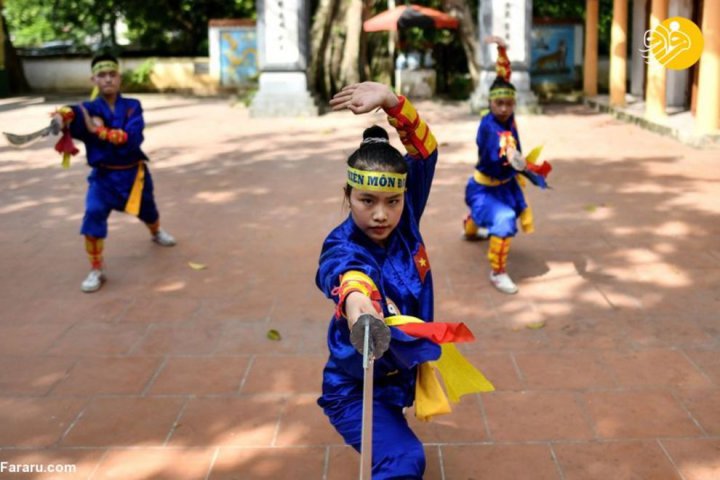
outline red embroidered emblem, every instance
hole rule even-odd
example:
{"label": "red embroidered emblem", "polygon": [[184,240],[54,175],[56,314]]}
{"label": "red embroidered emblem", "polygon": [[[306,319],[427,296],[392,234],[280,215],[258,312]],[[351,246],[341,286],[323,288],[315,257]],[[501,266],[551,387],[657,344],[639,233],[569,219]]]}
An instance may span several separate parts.
{"label": "red embroidered emblem", "polygon": [[415,264],[420,277],[421,281],[423,284],[428,271],[430,271],[430,266],[426,251],[426,250],[423,244],[420,244],[414,257]]}

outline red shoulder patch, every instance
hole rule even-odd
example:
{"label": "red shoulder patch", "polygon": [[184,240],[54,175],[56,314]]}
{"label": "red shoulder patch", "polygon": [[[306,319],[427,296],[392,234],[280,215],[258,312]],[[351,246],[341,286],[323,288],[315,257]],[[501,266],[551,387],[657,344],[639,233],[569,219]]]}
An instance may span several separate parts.
{"label": "red shoulder patch", "polygon": [[423,284],[428,271],[430,271],[430,265],[424,245],[420,243],[416,253],[414,256],[414,261],[421,281]]}

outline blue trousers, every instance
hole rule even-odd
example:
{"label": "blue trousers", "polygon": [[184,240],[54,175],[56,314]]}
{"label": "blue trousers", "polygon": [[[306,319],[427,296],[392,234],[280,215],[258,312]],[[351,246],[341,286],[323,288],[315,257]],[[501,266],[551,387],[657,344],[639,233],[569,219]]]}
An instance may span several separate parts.
{"label": "blue trousers", "polygon": [[505,184],[493,187],[480,185],[471,177],[468,182],[466,189],[465,201],[470,209],[472,219],[477,225],[488,228],[490,235],[501,238],[512,237],[517,233],[517,221],[523,211],[527,206],[523,192],[515,179]]}
{"label": "blue trousers", "polygon": [[[422,444],[410,428],[404,415],[401,407],[387,405],[376,400],[373,405],[373,431],[372,480],[422,480],[425,468],[425,454]],[[345,401],[334,407],[326,407],[325,412],[329,418],[331,423],[343,437],[345,441],[360,453],[362,426],[362,398]]]}
{"label": "blue trousers", "polygon": [[[137,167],[125,170],[113,170],[94,168],[88,179],[89,186],[87,191],[85,212],[81,229],[81,234],[99,238],[107,238],[107,222],[112,210],[124,211],[137,171]],[[149,169],[145,166],[145,178],[140,209],[138,218],[146,223],[151,224],[157,221],[159,217],[153,194],[153,183]]]}

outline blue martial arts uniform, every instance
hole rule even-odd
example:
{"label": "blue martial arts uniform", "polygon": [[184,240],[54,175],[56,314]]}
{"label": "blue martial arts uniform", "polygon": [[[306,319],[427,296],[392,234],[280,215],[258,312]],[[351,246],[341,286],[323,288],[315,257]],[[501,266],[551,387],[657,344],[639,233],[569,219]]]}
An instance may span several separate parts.
{"label": "blue martial arts uniform", "polygon": [[472,219],[477,225],[488,228],[490,235],[501,238],[512,237],[517,233],[517,220],[528,206],[516,176],[518,172],[508,164],[505,155],[505,148],[513,143],[518,152],[522,151],[513,113],[506,123],[501,122],[490,112],[482,118],[477,132],[478,160],[476,168],[483,176],[505,183],[493,186],[480,184],[473,175],[469,178],[466,188],[465,201],[471,211]]}
{"label": "blue martial arts uniform", "polygon": [[[82,104],[86,109],[91,117],[101,117],[106,128],[124,130],[127,135],[127,142],[121,145],[115,145],[108,141],[101,139],[86,128],[82,110],[79,105],[73,105],[74,119],[70,124],[70,134],[85,144],[88,163],[92,170],[88,178],[89,187],[86,198],[86,208],[81,230],[81,234],[104,239],[107,235],[107,220],[112,210],[124,210],[137,175],[139,162],[147,162],[148,158],[140,147],[144,139],[143,135],[144,123],[141,104],[138,100],[126,98],[118,94],[113,111],[102,97]],[[145,164],[145,177],[140,208],[139,217],[143,222],[151,224],[157,221],[159,217],[153,194],[153,181],[149,170]]]}
{"label": "blue martial arts uniform", "polygon": [[[438,155],[432,138],[433,149],[426,158],[406,156],[408,171],[404,210],[398,225],[388,238],[384,248],[371,241],[356,225],[350,216],[330,233],[323,245],[315,283],[327,297],[339,301],[333,291],[338,285],[340,276],[349,271],[359,271],[371,278],[382,296],[381,303],[384,316],[399,314],[411,315],[431,322],[433,318],[433,296],[432,277],[419,226],[419,222],[427,202]],[[440,347],[430,341],[409,336],[391,327],[392,338],[389,350],[375,362],[374,375],[373,446],[372,479],[421,479],[425,468],[425,457],[422,444],[409,427],[401,409],[413,405],[418,364],[440,357]],[[350,343],[347,319],[332,317],[328,331],[329,359],[324,370],[322,395],[317,402],[346,442],[360,452],[363,382],[362,356]],[[399,311],[387,301],[392,300]]]}

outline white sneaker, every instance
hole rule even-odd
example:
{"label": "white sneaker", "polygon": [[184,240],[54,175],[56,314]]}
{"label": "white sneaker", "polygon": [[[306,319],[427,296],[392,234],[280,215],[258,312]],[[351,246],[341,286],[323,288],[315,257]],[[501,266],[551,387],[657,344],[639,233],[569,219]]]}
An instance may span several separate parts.
{"label": "white sneaker", "polygon": [[155,235],[153,235],[152,240],[159,245],[168,247],[176,245],[176,241],[174,237],[162,229],[159,229]]}
{"label": "white sneaker", "polygon": [[476,239],[480,240],[484,240],[488,239],[490,235],[489,232],[488,228],[484,227],[478,227],[478,230],[475,236]]}
{"label": "white sneaker", "polygon": [[494,272],[490,272],[490,280],[494,287],[503,293],[510,294],[514,294],[518,292],[518,288],[506,272],[501,273],[497,274]]}
{"label": "white sneaker", "polygon": [[485,240],[489,238],[489,232],[488,228],[484,227],[478,226],[474,223],[469,215],[463,220],[463,231],[462,235],[464,239],[469,241],[480,240]]}
{"label": "white sneaker", "polygon": [[81,285],[81,290],[86,293],[91,293],[96,291],[100,289],[105,279],[103,271],[98,269],[92,269],[89,273],[86,278]]}

